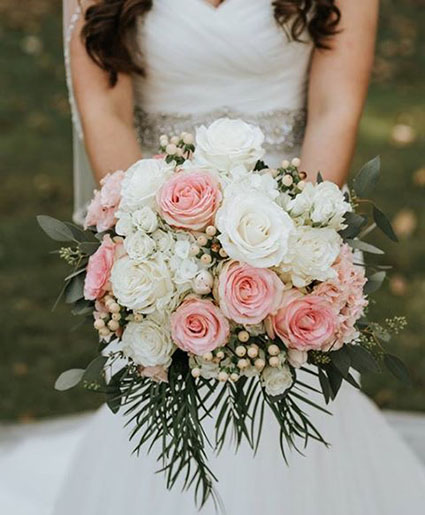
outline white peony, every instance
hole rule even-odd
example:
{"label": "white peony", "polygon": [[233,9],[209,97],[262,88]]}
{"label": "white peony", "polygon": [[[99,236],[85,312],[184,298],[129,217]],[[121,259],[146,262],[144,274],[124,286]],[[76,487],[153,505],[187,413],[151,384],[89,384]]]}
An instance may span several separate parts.
{"label": "white peony", "polygon": [[157,214],[148,206],[146,206],[132,213],[132,222],[135,228],[146,232],[151,233],[155,231],[158,227],[158,219]]}
{"label": "white peony", "polygon": [[293,378],[290,370],[287,365],[284,365],[280,367],[266,367],[262,373],[262,382],[267,394],[274,397],[275,396],[282,395],[287,389],[291,387],[293,382]]}
{"label": "white peony", "polygon": [[279,265],[288,253],[289,237],[295,232],[295,226],[289,215],[273,202],[269,197],[262,193],[252,192],[225,199],[221,207],[216,214],[216,224],[221,234],[218,238],[227,254],[233,259],[244,262],[256,267],[264,268]]}
{"label": "white peony", "polygon": [[250,169],[252,169],[257,161],[263,157],[265,152],[262,146],[264,141],[264,135],[260,129],[241,120],[232,120],[228,118],[222,118],[213,122],[209,127],[201,126],[196,133],[196,140],[195,161],[201,165],[208,165],[221,171],[228,171],[232,168],[238,165],[243,165]]}
{"label": "white peony", "polygon": [[156,248],[155,242],[150,236],[145,233],[141,231],[136,232],[131,234],[124,239],[124,247],[127,253],[133,261],[141,262],[145,260],[152,255]]}
{"label": "white peony", "polygon": [[132,212],[147,206],[151,207],[155,207],[155,197],[158,191],[167,178],[171,176],[173,169],[172,165],[166,163],[165,160],[155,159],[142,159],[137,162],[128,169],[122,182],[121,194],[122,198],[119,207],[119,211]]}
{"label": "white peony", "polygon": [[297,229],[295,236],[291,240],[290,244],[291,250],[280,268],[282,272],[288,274],[295,287],[300,288],[306,286],[315,280],[324,281],[336,277],[336,273],[332,266],[340,252],[342,242],[341,238],[335,230],[330,228],[316,228],[308,226],[302,226]]}
{"label": "white peony", "polygon": [[329,226],[336,230],[340,230],[344,228],[343,218],[345,213],[352,210],[351,204],[345,200],[344,194],[337,185],[329,181],[314,185],[308,182],[301,193],[288,202],[286,208],[291,215],[296,218],[300,217],[304,223],[310,223],[317,226]]}
{"label": "white peony", "polygon": [[144,314],[152,313],[156,309],[160,310],[164,308],[171,302],[174,292],[174,287],[169,270],[162,256],[158,253],[155,257],[140,263],[135,262],[130,257],[125,256],[116,261],[111,272],[111,283],[113,292],[120,304],[128,308]]}
{"label": "white peony", "polygon": [[139,322],[130,322],[126,327],[122,336],[122,348],[124,355],[132,359],[136,364],[146,367],[162,366],[167,367],[171,364],[172,359],[171,357],[175,349],[171,336],[170,330],[165,326],[157,321],[153,318],[148,317]]}

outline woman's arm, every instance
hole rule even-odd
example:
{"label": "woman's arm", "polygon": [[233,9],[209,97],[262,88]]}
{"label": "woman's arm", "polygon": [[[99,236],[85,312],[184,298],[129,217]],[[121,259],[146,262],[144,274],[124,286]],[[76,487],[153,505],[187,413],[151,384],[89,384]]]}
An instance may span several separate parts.
{"label": "woman's arm", "polygon": [[121,169],[126,169],[141,157],[141,151],[136,136],[133,124],[133,94],[130,76],[121,74],[115,87],[111,88],[108,81],[108,75],[95,64],[88,55],[80,36],[84,20],[80,20],[73,34],[70,47],[72,80],[74,92],[81,119],[84,135],[86,148],[95,177],[98,181],[109,172]]}
{"label": "woman's arm", "polygon": [[374,53],[379,0],[340,0],[338,4],[342,17],[340,25],[341,32],[332,38],[330,50],[316,49],[313,54],[308,95],[308,122],[301,156],[302,168],[314,175],[319,171],[325,179],[332,181],[341,186],[345,183],[355,146],[358,127],[365,100]]}

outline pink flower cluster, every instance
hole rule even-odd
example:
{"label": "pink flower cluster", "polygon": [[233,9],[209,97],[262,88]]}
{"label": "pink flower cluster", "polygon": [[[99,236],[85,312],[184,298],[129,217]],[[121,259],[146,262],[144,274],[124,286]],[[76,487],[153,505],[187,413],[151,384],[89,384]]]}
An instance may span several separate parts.
{"label": "pink flower cluster", "polygon": [[357,332],[355,328],[355,322],[361,317],[368,302],[363,293],[363,288],[367,280],[365,276],[364,267],[354,264],[354,255],[349,246],[345,243],[341,249],[340,254],[333,266],[337,273],[337,278],[333,280],[322,283],[315,287],[314,294],[327,299],[332,305],[337,313],[338,322],[336,342],[333,347],[333,351],[341,348],[343,344],[351,341],[357,336]]}
{"label": "pink flower cluster", "polygon": [[89,206],[84,225],[85,227],[96,226],[97,232],[103,232],[113,227],[115,223],[115,216],[121,197],[121,185],[124,175],[124,171],[117,171],[112,174],[107,175],[100,181],[101,189],[95,192],[95,195]]}

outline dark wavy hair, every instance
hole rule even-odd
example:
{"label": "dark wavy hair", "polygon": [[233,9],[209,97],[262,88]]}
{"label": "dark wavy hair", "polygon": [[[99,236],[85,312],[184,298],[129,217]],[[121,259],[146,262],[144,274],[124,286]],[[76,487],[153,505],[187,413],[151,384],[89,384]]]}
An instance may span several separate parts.
{"label": "dark wavy hair", "polygon": [[[109,74],[111,87],[116,84],[118,73],[134,73],[144,75],[144,68],[132,49],[131,37],[138,18],[143,16],[152,8],[153,0],[99,0],[86,10],[82,36],[87,52],[94,62]],[[317,48],[329,48],[330,38],[337,33],[341,14],[334,0],[272,0],[276,22],[284,28],[290,38],[295,41],[301,41],[302,34],[306,28]]]}

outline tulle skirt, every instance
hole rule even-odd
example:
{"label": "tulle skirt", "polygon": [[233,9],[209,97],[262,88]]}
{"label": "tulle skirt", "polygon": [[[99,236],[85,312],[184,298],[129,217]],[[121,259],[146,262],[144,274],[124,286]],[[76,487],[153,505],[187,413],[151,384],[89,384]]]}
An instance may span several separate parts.
{"label": "tulle skirt", "polygon": [[[289,454],[289,465],[285,464],[280,453],[277,424],[270,413],[266,416],[259,450],[255,458],[248,444],[242,444],[237,453],[230,442],[218,456],[211,455],[210,464],[219,481],[217,490],[223,504],[219,511],[231,515],[398,515],[423,515],[425,511],[425,469],[388,425],[376,407],[361,393],[346,384],[331,407],[332,416],[315,411],[311,413],[314,422],[331,445],[329,448],[311,440],[303,455],[293,452]],[[54,515],[114,515],[121,513],[167,515],[189,515],[198,513],[192,491],[186,492],[177,487],[167,492],[163,475],[155,473],[159,467],[154,455],[143,454],[138,457],[131,453],[135,443],[128,443],[128,429],[123,429],[124,419],[110,413],[107,407],[103,407],[92,417],[65,480],[54,510]],[[217,513],[216,508],[211,501],[201,511],[202,515]]]}

